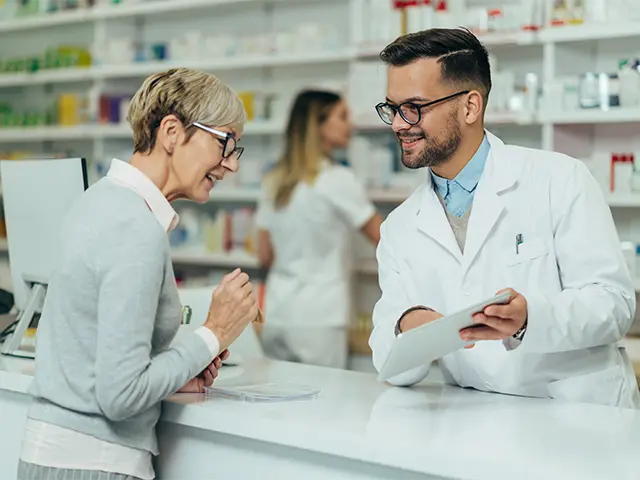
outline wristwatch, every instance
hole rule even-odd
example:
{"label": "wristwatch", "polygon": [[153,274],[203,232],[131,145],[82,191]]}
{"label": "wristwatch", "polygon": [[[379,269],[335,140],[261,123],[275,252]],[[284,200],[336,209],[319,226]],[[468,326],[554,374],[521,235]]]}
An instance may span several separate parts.
{"label": "wristwatch", "polygon": [[525,322],[521,328],[513,335],[513,338],[521,342],[526,332],[528,321],[529,320],[525,320]]}
{"label": "wristwatch", "polygon": [[401,322],[404,317],[408,314],[414,311],[422,310],[426,311],[430,311],[434,312],[435,310],[429,307],[423,306],[424,305],[419,305],[410,308],[404,312],[396,322],[394,332],[395,336],[398,336],[402,331],[400,327]]}

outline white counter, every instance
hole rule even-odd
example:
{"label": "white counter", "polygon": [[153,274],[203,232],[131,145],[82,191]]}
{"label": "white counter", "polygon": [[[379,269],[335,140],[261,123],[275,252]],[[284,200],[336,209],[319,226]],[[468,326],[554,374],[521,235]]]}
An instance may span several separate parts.
{"label": "white counter", "polygon": [[[179,395],[167,400],[158,430],[161,453],[157,466],[158,479],[253,478],[349,478],[448,478],[478,480],[515,479],[640,479],[640,411],[494,395],[430,383],[411,389],[394,388],[377,383],[372,375],[283,363],[255,361],[240,367],[224,367],[218,381],[219,385],[276,382],[293,382],[320,387],[322,392],[317,400],[271,404],[256,404],[196,395]],[[6,456],[19,452],[19,439],[28,401],[25,394],[32,372],[29,361],[0,358],[0,411],[3,415],[0,456],[0,478],[5,479],[17,459]]]}

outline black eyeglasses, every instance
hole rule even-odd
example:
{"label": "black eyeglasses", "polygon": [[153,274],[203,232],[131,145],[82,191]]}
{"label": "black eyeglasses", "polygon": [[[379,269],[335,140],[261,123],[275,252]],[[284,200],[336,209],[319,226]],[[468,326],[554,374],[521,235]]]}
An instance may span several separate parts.
{"label": "black eyeglasses", "polygon": [[389,125],[392,124],[396,114],[399,112],[403,120],[410,125],[416,125],[421,121],[422,109],[441,103],[454,98],[458,96],[466,94],[470,92],[469,90],[465,90],[453,94],[424,104],[418,104],[411,102],[404,102],[398,105],[394,105],[387,102],[383,102],[376,105],[375,108],[379,116],[383,122]]}
{"label": "black eyeglasses", "polygon": [[206,126],[198,122],[194,122],[192,125],[216,136],[222,144],[222,157],[225,159],[235,156],[238,161],[244,151],[244,147],[238,147],[237,142],[233,134],[217,130]]}

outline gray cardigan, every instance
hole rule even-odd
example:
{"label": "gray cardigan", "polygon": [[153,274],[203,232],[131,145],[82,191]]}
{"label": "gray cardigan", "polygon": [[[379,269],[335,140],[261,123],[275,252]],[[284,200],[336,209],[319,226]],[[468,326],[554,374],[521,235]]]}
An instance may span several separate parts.
{"label": "gray cardigan", "polygon": [[103,179],[90,188],[70,213],[62,228],[62,250],[56,269],[51,278],[36,339],[36,373],[31,392],[35,398],[28,417],[94,436],[105,441],[158,453],[155,429],[161,410],[161,400],[175,392],[204,369],[213,359],[204,340],[195,333],[183,337],[170,347],[180,323],[181,307],[173,272],[167,235],[139,195],[127,188]]}

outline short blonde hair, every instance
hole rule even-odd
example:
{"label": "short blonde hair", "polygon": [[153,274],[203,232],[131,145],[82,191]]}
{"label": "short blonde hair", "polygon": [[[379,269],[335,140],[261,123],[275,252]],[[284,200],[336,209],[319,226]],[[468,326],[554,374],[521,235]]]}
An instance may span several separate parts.
{"label": "short blonde hair", "polygon": [[189,128],[195,121],[213,127],[229,127],[241,134],[246,118],[246,114],[242,103],[235,92],[213,75],[192,69],[177,68],[152,75],[145,80],[130,102],[127,119],[133,130],[134,142],[134,152],[150,153],[155,146],[158,129],[164,117],[173,113],[182,123],[187,131],[187,141],[195,132],[195,128]]}

